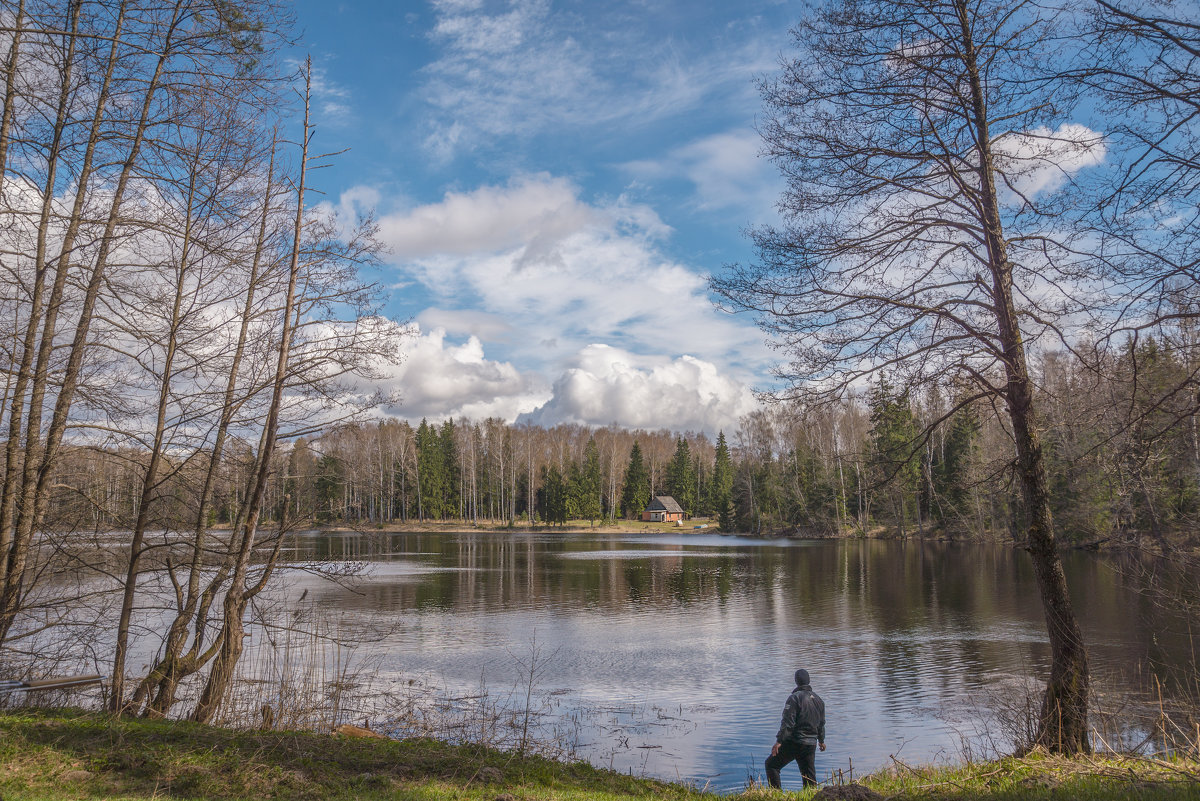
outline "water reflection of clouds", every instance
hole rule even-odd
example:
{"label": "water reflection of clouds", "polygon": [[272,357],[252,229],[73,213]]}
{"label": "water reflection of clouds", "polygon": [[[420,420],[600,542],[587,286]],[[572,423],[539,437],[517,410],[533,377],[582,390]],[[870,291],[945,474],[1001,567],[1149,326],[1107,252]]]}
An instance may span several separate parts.
{"label": "water reflection of clouds", "polygon": [[620,550],[583,551],[562,553],[558,556],[563,559],[588,560],[621,559],[632,559],[674,557],[700,558],[711,557],[733,557],[745,555],[734,551],[659,550],[640,549],[624,549]]}
{"label": "water reflection of clouds", "polygon": [[780,548],[784,549],[812,547],[820,545],[822,541],[812,540],[773,539],[754,538],[734,535],[692,533],[679,532],[659,535],[637,535],[620,537],[620,542],[629,544],[674,545],[689,547],[712,547],[727,552],[732,546],[759,549],[767,549]]}
{"label": "water reflection of clouds", "polygon": [[904,632],[888,632],[880,635],[880,642],[925,646],[937,643],[964,645],[974,643],[987,644],[999,641],[1008,644],[1039,644],[1048,642],[1045,632],[1027,626],[991,627],[985,632],[979,632],[975,629],[959,629],[943,630],[926,627],[908,630]]}
{"label": "water reflection of clouds", "polygon": [[453,573],[482,572],[485,568],[466,566],[455,566],[435,565],[397,561],[380,563],[372,570],[370,578],[387,578],[430,575],[434,574]]}

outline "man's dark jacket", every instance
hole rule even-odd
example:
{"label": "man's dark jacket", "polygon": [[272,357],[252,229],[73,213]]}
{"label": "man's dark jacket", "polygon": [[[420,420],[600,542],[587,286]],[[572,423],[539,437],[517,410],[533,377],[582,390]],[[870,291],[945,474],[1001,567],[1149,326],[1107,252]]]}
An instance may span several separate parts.
{"label": "man's dark jacket", "polygon": [[811,745],[825,741],[825,712],[823,700],[813,692],[811,685],[798,685],[786,701],[777,738],[778,742]]}

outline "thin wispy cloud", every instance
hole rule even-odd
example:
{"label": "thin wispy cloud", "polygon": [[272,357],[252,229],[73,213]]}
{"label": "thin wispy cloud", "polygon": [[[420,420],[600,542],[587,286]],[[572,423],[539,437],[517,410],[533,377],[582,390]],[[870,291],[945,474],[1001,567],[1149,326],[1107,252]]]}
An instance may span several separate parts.
{"label": "thin wispy cloud", "polygon": [[697,209],[706,212],[721,212],[736,219],[737,225],[774,219],[774,206],[784,186],[774,165],[760,155],[761,141],[757,133],[750,128],[740,128],[699,138],[674,148],[660,158],[631,161],[621,165],[626,173],[643,183],[652,183],[681,180],[691,185],[690,203]]}
{"label": "thin wispy cloud", "polygon": [[435,2],[436,21],[428,37],[439,50],[439,58],[426,66],[422,98],[434,109],[424,147],[435,157],[449,159],[460,150],[484,146],[497,137],[527,137],[563,129],[619,123],[643,126],[696,108],[720,96],[724,104],[730,92],[741,95],[749,105],[756,102],[751,79],[772,65],[773,53],[754,30],[740,30],[716,47],[710,37],[697,42],[659,34],[645,24],[649,11],[632,6],[614,5],[601,14],[585,14],[557,8],[545,0],[515,0],[502,4]]}
{"label": "thin wispy cloud", "polygon": [[[319,121],[326,124],[341,125],[351,121],[353,113],[353,98],[351,90],[331,77],[328,66],[314,60],[311,70],[310,83],[311,98]],[[293,59],[286,60],[299,74],[303,65],[301,61]]]}

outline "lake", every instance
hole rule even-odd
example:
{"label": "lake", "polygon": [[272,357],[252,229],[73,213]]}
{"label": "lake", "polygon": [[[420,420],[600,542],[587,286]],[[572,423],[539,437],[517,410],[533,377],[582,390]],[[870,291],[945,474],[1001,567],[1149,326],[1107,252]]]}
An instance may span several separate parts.
{"label": "lake", "polygon": [[[817,757],[818,777],[853,767],[856,775],[900,761],[911,764],[984,756],[1011,746],[1012,729],[993,710],[1022,710],[1048,669],[1049,651],[1032,567],[1023,551],[998,546],[922,542],[765,540],[715,535],[315,534],[301,536],[286,558],[296,565],[330,559],[367,564],[367,573],[340,585],[295,570],[285,574],[286,601],[384,634],[353,649],[379,681],[470,699],[485,688],[519,710],[527,689],[573,724],[571,749],[598,765],[732,791],[761,775],[796,668],[805,667],[827,707],[827,751]],[[1096,685],[1117,697],[1147,689],[1151,666],[1188,668],[1191,651],[1185,621],[1172,618],[1139,591],[1137,574],[1087,552],[1070,552],[1063,559],[1088,643]],[[801,786],[794,764],[784,771],[784,788]],[[532,688],[527,665],[535,649],[540,659]]]}

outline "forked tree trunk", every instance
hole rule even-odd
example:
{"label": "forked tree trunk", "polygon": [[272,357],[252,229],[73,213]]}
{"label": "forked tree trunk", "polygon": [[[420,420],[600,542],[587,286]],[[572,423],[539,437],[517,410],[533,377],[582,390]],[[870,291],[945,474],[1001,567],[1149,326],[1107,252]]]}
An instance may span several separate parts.
{"label": "forked tree trunk", "polygon": [[[216,649],[205,647],[208,613],[220,587],[228,577],[230,565],[224,566],[202,591],[201,585],[208,528],[207,519],[218,472],[222,466],[228,431],[237,408],[237,388],[254,308],[261,263],[265,251],[274,185],[274,144],[271,157],[259,226],[237,340],[223,399],[222,410],[199,499],[187,575],[187,587],[165,639],[162,655],[135,692],[132,704],[147,703],[143,711],[146,716],[165,716],[173,705],[179,683],[202,668],[216,653]],[[189,628],[194,632],[188,652],[183,651]],[[239,530],[240,517],[232,530]]]}
{"label": "forked tree trunk", "polygon": [[283,519],[272,553],[263,567],[263,573],[256,585],[246,586],[249,561],[254,545],[261,510],[271,470],[273,453],[276,445],[284,388],[288,376],[291,342],[297,323],[292,317],[298,314],[296,297],[301,268],[300,255],[303,239],[305,191],[310,137],[311,62],[305,61],[304,112],[294,226],[287,288],[271,399],[259,446],[256,466],[248,494],[246,513],[231,582],[223,602],[223,621],[219,637],[219,648],[200,698],[191,716],[197,722],[210,722],[231,687],[235,669],[244,649],[244,614],[250,599],[264,588],[277,558],[283,535]]}
{"label": "forked tree trunk", "polygon": [[151,512],[160,483],[159,475],[163,460],[167,426],[167,416],[170,405],[182,315],[194,241],[197,211],[196,206],[199,164],[193,163],[190,173],[185,210],[185,220],[180,245],[180,255],[174,283],[174,294],[169,320],[166,347],[161,366],[154,433],[147,464],[142,478],[137,512],[131,534],[128,560],[116,633],[113,667],[110,684],[110,708],[119,714],[126,711],[124,692],[125,669],[130,629],[146,531],[151,519]]}

